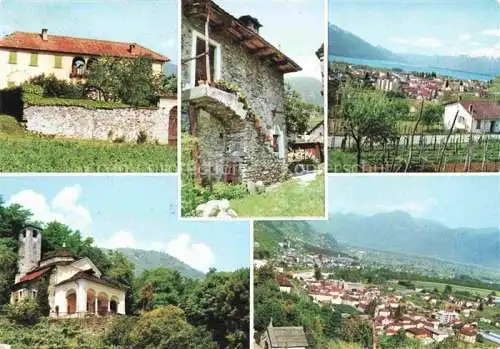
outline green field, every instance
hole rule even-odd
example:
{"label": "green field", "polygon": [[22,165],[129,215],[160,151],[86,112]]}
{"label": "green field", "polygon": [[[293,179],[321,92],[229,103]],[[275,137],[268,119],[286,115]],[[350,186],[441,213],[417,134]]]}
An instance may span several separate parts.
{"label": "green field", "polygon": [[276,189],[260,195],[250,195],[243,198],[231,201],[230,204],[240,217],[295,217],[299,216],[304,217],[316,217],[325,215],[325,179],[324,175],[319,175],[315,180],[306,185],[301,185],[295,180],[291,180],[282,184]]}
{"label": "green field", "polygon": [[5,115],[0,115],[0,172],[176,172],[176,146],[170,146],[151,144],[113,143],[105,141],[84,140],[44,137],[27,133],[13,118]]}
{"label": "green field", "polygon": [[[474,295],[485,296],[489,295],[493,291],[491,290],[458,285],[449,284],[452,288],[453,291],[460,291],[469,292]],[[443,283],[430,282],[422,281],[411,281],[419,288],[423,288],[428,290],[432,290],[436,287],[440,293],[443,291],[447,284]]]}

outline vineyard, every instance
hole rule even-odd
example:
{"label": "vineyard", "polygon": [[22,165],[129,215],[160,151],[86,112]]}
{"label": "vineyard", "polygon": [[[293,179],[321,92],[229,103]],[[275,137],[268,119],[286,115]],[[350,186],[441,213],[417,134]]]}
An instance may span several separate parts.
{"label": "vineyard", "polygon": [[176,172],[176,147],[152,144],[138,144],[114,143],[103,141],[96,141],[45,137],[28,133],[13,118],[0,115],[0,172]]}
{"label": "vineyard", "polygon": [[387,143],[381,144],[365,141],[362,146],[361,171],[357,165],[357,153],[353,140],[348,136],[342,137],[338,136],[330,138],[329,163],[329,172],[495,172],[500,171],[500,135],[482,135],[454,134],[449,136],[442,134],[430,135],[420,134],[412,137],[409,135],[399,136]]}

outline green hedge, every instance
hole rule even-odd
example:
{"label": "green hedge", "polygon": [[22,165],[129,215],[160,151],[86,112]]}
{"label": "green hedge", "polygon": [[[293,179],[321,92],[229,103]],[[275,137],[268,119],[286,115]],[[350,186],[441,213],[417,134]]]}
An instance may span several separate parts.
{"label": "green hedge", "polygon": [[25,91],[23,95],[23,102],[29,105],[36,106],[68,106],[81,107],[89,109],[107,109],[126,108],[130,106],[119,102],[109,102],[80,99],[51,98],[46,98],[39,95],[35,94]]}

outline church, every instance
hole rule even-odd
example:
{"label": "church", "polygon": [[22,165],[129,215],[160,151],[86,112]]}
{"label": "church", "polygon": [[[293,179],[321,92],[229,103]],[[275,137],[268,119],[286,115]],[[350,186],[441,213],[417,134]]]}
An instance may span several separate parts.
{"label": "church", "polygon": [[94,316],[104,316],[110,314],[125,314],[125,290],[124,290],[102,278],[102,273],[88,257],[80,258],[64,248],[41,254],[42,246],[42,237],[41,230],[34,226],[27,226],[19,233],[19,245],[18,268],[14,284],[11,289],[11,303],[14,304],[27,297],[34,297],[47,293],[50,310],[50,317],[59,318]]}

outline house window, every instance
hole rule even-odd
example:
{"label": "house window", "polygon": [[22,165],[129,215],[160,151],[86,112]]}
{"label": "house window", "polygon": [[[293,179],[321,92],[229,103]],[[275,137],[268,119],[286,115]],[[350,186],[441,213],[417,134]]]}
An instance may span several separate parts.
{"label": "house window", "polygon": [[37,290],[32,290],[32,297],[35,298],[37,297]]}
{"label": "house window", "polygon": [[459,116],[458,121],[458,122],[462,124],[465,123],[465,118],[463,116]]}
{"label": "house window", "polygon": [[54,68],[59,69],[63,68],[62,67],[62,56],[58,55],[54,56]]}
{"label": "house window", "polygon": [[30,56],[30,66],[38,66],[38,54],[36,53],[32,53]]}
{"label": "house window", "polygon": [[476,129],[478,129],[478,131],[481,127],[481,122],[482,121],[478,120],[476,122]]}
{"label": "house window", "polygon": [[17,52],[9,52],[9,64],[17,64]]}
{"label": "house window", "polygon": [[[205,43],[204,35],[196,31],[192,31],[192,47],[190,56],[193,58],[189,63],[189,78],[184,80],[187,82],[185,88],[191,88],[198,85],[198,81],[203,80],[208,80],[207,73],[205,49]],[[221,79],[221,45],[215,41],[209,39],[209,50],[208,55],[210,63],[210,69],[211,81],[217,81]],[[198,56],[200,58],[193,59]]]}
{"label": "house window", "polygon": [[[198,85],[198,81],[202,80],[207,81],[208,79],[207,74],[206,63],[206,55],[203,55],[196,60],[196,66],[195,85]],[[209,55],[210,72],[211,80],[214,81],[215,79],[215,51],[216,49],[214,45],[209,44],[209,50],[208,57]],[[205,40],[198,37],[196,44],[196,55],[197,57],[204,53],[206,48]]]}
{"label": "house window", "polygon": [[272,145],[273,149],[274,152],[278,152],[279,150],[279,135],[273,135],[273,141]]}

